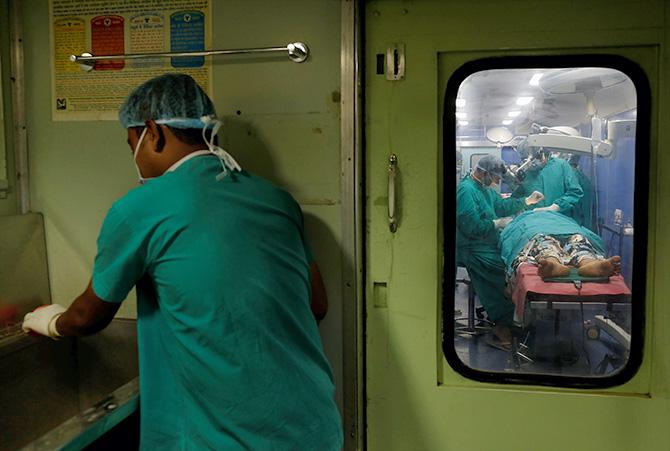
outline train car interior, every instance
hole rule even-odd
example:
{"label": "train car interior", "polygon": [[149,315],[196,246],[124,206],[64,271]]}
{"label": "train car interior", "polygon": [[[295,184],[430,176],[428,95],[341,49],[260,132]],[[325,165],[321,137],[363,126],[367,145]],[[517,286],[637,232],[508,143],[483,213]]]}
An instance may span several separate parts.
{"label": "train car interior", "polygon": [[[542,158],[563,160],[583,193],[570,209],[561,212],[574,220],[574,227],[584,227],[593,233],[606,258],[620,256],[621,268],[603,277],[580,277],[575,268],[562,277],[541,277],[538,273],[538,263],[530,257],[517,266],[508,261],[505,288],[514,305],[513,343],[506,350],[487,340],[492,326],[464,267],[458,266],[456,280],[455,347],[464,364],[481,370],[597,377],[614,373],[626,363],[630,346],[631,293],[634,223],[633,195],[635,162],[636,90],[631,80],[619,70],[601,67],[490,70],[474,73],[461,84],[456,102],[456,178],[459,182],[476,167],[479,159],[487,155],[499,156],[508,166],[497,189],[503,198],[511,196],[543,169]],[[518,244],[519,235],[506,228],[500,235],[503,256],[519,247],[528,254],[526,243]],[[530,213],[524,213],[507,227],[532,228],[524,220]]]}
{"label": "train car interior", "polygon": [[669,451],[670,437],[670,278],[668,272],[670,209],[670,0],[501,0],[0,0],[0,451],[201,450],[414,451]]}

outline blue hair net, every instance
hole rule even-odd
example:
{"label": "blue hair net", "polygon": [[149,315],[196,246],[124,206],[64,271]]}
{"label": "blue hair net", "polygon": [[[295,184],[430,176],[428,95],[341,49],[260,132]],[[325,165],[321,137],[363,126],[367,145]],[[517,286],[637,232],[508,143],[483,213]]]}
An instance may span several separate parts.
{"label": "blue hair net", "polygon": [[477,163],[475,167],[483,171],[500,176],[502,176],[505,174],[506,170],[505,164],[503,160],[493,155],[484,155]]}
{"label": "blue hair net", "polygon": [[166,74],[147,81],[133,90],[125,100],[119,111],[119,120],[124,128],[144,126],[146,120],[153,120],[157,123],[181,129],[192,128],[202,128],[210,124],[210,119],[216,118],[216,113],[213,103],[192,77],[184,74]]}

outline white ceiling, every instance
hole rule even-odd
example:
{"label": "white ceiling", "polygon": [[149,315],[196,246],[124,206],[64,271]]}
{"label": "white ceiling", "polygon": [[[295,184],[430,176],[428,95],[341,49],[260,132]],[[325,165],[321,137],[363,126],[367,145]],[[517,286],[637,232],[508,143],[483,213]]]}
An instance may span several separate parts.
{"label": "white ceiling", "polygon": [[[458,98],[466,101],[465,107],[457,107],[457,113],[465,113],[468,124],[458,127],[458,135],[471,135],[474,128],[485,132],[487,128],[503,126],[503,120],[513,120],[511,124],[505,126],[516,135],[527,134],[533,122],[543,126],[568,126],[579,128],[580,124],[590,124],[591,116],[594,112],[599,118],[606,118],[636,108],[636,92],[632,81],[624,74],[616,70],[605,68],[569,68],[565,69],[517,69],[489,70],[476,73],[464,80],[458,92]],[[532,101],[523,107],[515,104],[519,97],[533,97]],[[533,75],[538,73],[542,73],[538,86],[531,86],[529,82]],[[519,117],[513,118],[508,116],[509,111],[520,111]]]}

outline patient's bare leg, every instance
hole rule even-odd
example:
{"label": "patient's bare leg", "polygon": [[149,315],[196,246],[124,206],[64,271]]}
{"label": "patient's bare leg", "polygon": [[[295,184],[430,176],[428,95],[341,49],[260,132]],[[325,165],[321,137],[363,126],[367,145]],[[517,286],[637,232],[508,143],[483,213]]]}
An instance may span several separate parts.
{"label": "patient's bare leg", "polygon": [[621,263],[621,256],[614,256],[605,260],[583,259],[578,268],[578,273],[580,276],[593,277],[608,277],[612,275],[620,273]]}
{"label": "patient's bare leg", "polygon": [[560,263],[557,259],[552,257],[542,259],[538,260],[538,273],[540,277],[545,278],[560,277],[568,275],[570,272],[570,268]]}

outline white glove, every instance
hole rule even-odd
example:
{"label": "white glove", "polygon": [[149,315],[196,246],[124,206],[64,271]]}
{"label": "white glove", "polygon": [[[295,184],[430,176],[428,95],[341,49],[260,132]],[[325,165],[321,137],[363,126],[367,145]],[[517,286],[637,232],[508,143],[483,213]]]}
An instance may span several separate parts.
{"label": "white glove", "polygon": [[492,220],[496,229],[502,229],[508,225],[513,219],[513,217],[509,216],[507,217],[500,218]]}
{"label": "white glove", "polygon": [[37,308],[33,311],[26,314],[23,322],[22,329],[26,332],[32,331],[42,335],[54,338],[63,337],[56,329],[56,320],[66,309],[60,305],[56,304],[50,304],[52,305],[42,306]]}
{"label": "white glove", "polygon": [[551,206],[536,208],[532,210],[536,212],[541,211],[558,211],[561,209],[560,208],[556,203],[549,205]]}
{"label": "white glove", "polygon": [[528,206],[536,204],[544,199],[544,195],[540,192],[535,190],[532,194],[525,198],[525,204]]}

